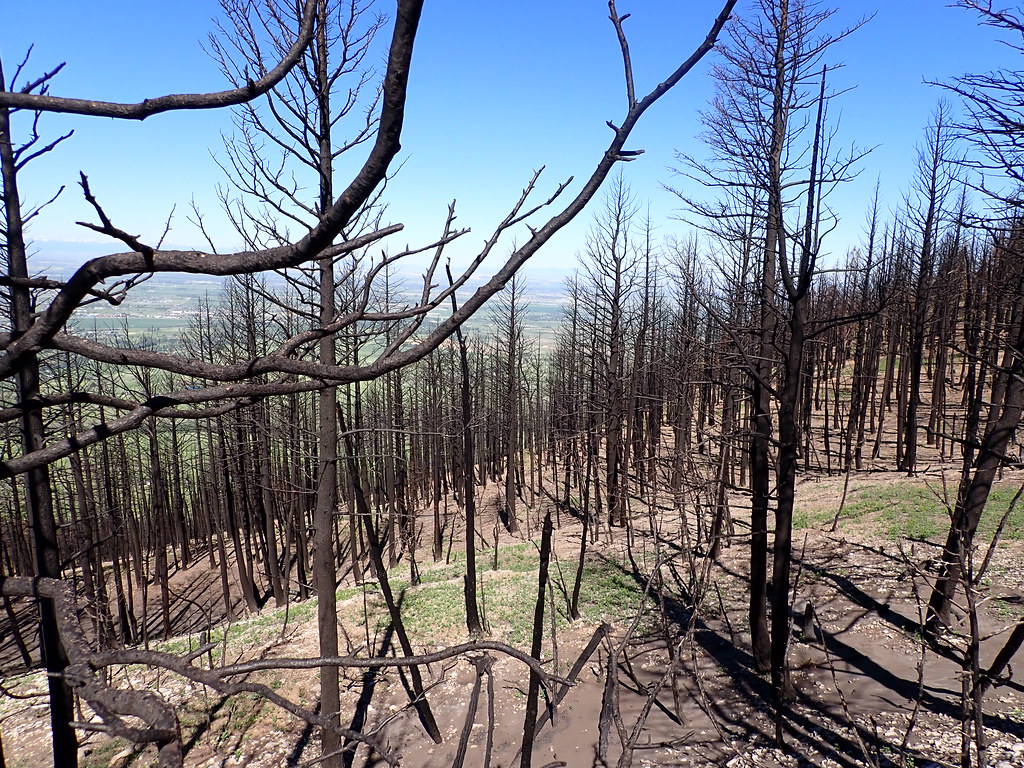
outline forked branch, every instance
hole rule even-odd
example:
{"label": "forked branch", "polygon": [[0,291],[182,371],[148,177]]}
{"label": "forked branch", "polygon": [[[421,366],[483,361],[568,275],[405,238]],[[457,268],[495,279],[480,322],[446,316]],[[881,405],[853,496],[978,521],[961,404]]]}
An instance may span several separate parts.
{"label": "forked branch", "polygon": [[[52,96],[47,93],[29,93],[27,88],[19,92],[0,91],[0,107],[101,117],[141,120],[158,113],[173,111],[211,109],[242,104],[266,93],[281,81],[300,60],[313,35],[317,0],[305,0],[299,32],[295,41],[277,65],[257,80],[250,80],[240,87],[218,92],[191,94],[175,94],[146,99],[138,103],[118,103]],[[29,86],[37,85],[56,74],[63,65]]]}

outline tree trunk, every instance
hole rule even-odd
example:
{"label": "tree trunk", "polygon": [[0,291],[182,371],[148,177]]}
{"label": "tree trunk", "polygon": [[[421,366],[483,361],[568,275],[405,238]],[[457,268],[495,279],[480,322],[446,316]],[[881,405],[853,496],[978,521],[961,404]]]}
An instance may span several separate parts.
{"label": "tree trunk", "polygon": [[[55,768],[73,768],[78,764],[76,731],[70,725],[74,719],[73,695],[63,676],[67,658],[61,645],[54,606],[52,600],[40,600],[41,651],[47,674],[54,762]],[[60,579],[61,573],[57,529],[48,468],[44,466],[28,471],[26,478],[27,507],[30,515],[35,561],[35,577]],[[3,183],[8,274],[11,278],[26,280],[29,276],[23,230],[15,160],[8,108],[0,106],[0,167]],[[34,308],[29,287],[15,284],[10,289],[12,335],[17,337],[31,326]],[[19,365],[17,380],[19,402],[26,403],[38,398],[40,394],[39,364],[36,354],[28,353]],[[45,429],[41,410],[25,410],[21,418],[23,449],[26,454],[42,449],[45,442]],[[3,72],[0,68],[0,90],[5,89]]]}

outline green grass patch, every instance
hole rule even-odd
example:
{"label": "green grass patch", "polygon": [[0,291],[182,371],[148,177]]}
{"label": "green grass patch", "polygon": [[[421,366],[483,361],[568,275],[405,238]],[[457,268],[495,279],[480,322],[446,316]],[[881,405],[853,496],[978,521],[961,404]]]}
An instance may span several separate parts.
{"label": "green grass patch", "polygon": [[[482,613],[493,637],[524,648],[530,641],[536,600],[539,553],[532,541],[498,547],[498,570],[493,570],[493,549],[477,553]],[[390,574],[390,584],[413,644],[422,646],[433,645],[439,637],[453,638],[466,635],[464,591],[465,554],[454,555],[451,563],[421,563],[421,581],[417,586],[409,583],[407,566],[394,569]],[[643,588],[615,561],[592,553],[584,567],[579,603],[580,618],[588,623],[631,621],[640,606]],[[213,655],[218,658],[221,647],[255,646],[276,640],[284,626],[286,609],[275,609],[203,632],[153,644],[155,649],[179,655],[198,649],[203,643],[214,643]],[[348,632],[361,632],[368,622],[372,632],[382,633],[391,621],[378,583],[370,580],[363,585],[338,590],[339,620]],[[576,563],[571,559],[558,563],[552,562],[549,574],[554,600],[556,626],[563,629],[569,625],[568,602],[576,572]],[[292,605],[287,611],[289,626],[316,620],[316,598]],[[546,628],[551,617],[545,613]]]}
{"label": "green grass patch", "polygon": [[[942,534],[948,529],[949,519],[945,506],[932,489],[921,485],[906,483],[867,486],[850,490],[839,517],[840,523],[872,526],[892,539],[903,537],[928,539]],[[798,508],[794,511],[794,529],[818,528],[830,524],[837,514],[835,509],[812,511]]]}
{"label": "green grass patch", "polygon": [[[849,491],[839,517],[839,521],[844,523],[857,522],[868,516],[875,514],[891,506],[895,499],[887,496],[888,486],[873,486]],[[797,497],[793,515],[793,525],[795,529],[819,528],[830,524],[835,518],[842,490],[837,488],[836,508],[812,511],[801,507],[799,493]]]}
{"label": "green grass patch", "polygon": [[[537,574],[528,572],[516,575],[505,574],[485,575],[483,580],[484,612],[492,634],[499,639],[514,645],[523,646],[527,644],[532,636],[532,622],[535,608],[537,591]],[[557,620],[558,626],[563,626],[568,622],[560,610]],[[549,617],[545,614],[545,625],[548,626]],[[559,605],[559,599],[556,593],[556,609]],[[460,610],[462,617],[465,611]]]}
{"label": "green grass patch", "polygon": [[866,489],[867,493],[858,494],[854,507],[865,510],[864,515],[879,511],[884,533],[893,539],[904,537],[916,539],[930,539],[944,534],[949,528],[949,513],[944,501],[931,488],[908,484],[892,486],[887,488]]}
{"label": "green grass patch", "polygon": [[221,732],[224,736],[236,736],[241,737],[255,725],[267,703],[263,697],[257,694],[248,692],[243,692],[230,697],[227,701],[224,710],[227,719],[227,723]]}
{"label": "green grass patch", "polygon": [[813,514],[806,510],[798,508],[794,510],[793,519],[793,528],[800,530],[809,529],[818,527],[827,521],[823,513],[817,513]]}
{"label": "green grass patch", "polygon": [[588,561],[584,567],[580,593],[580,615],[590,621],[616,621],[630,618],[637,612],[643,592],[636,581],[613,562],[602,560]]}
{"label": "green grass patch", "polygon": [[[499,570],[495,571],[484,565],[484,556],[478,562],[482,613],[493,637],[522,647],[530,641],[537,592],[538,552],[532,543],[522,543],[499,548]],[[430,567],[422,572],[421,584],[412,587],[406,578],[392,578],[390,583],[397,600],[400,595],[402,616],[413,642],[419,644],[435,643],[438,636],[465,633],[464,556],[461,561]],[[615,562],[594,557],[585,564],[579,604],[581,618],[589,622],[629,620],[640,603],[641,589]],[[380,633],[390,621],[378,584],[371,582],[365,585],[367,616],[361,599],[341,609],[341,619],[347,627],[363,627],[367,621]],[[563,628],[569,625],[566,591],[571,593],[575,563],[562,563],[565,591],[558,577],[558,568],[552,563],[550,573],[556,616],[556,625]]]}
{"label": "green grass patch", "polygon": [[1010,622],[1021,619],[1021,607],[1019,603],[1003,599],[998,598],[993,600],[991,604],[998,618],[1002,621]]}
{"label": "green grass patch", "polygon": [[[281,608],[246,617],[228,624],[219,625],[206,632],[200,632],[156,642],[152,646],[155,650],[171,654],[182,655],[195,651],[204,644],[212,643],[216,645],[212,652],[216,655],[224,645],[232,646],[239,644],[254,646],[271,640],[278,636],[285,621],[285,609]],[[315,609],[315,601],[307,601],[292,607],[289,613],[289,623],[309,618]]]}
{"label": "green grass patch", "polygon": [[[411,635],[419,643],[431,642],[431,636],[439,631],[449,631],[465,625],[464,596],[461,580],[453,581],[428,584],[405,591],[401,606],[402,616]],[[380,623],[387,623],[388,618],[385,612],[380,617]]]}
{"label": "green grass patch", "polygon": [[[931,540],[945,535],[950,525],[950,514],[941,487],[911,482],[894,484],[879,484],[854,489],[850,491],[840,517],[840,522],[871,526],[893,540],[902,537]],[[1009,508],[1019,488],[1015,483],[1005,483],[993,487],[979,526],[979,535],[988,538],[992,536],[1002,516]],[[812,511],[797,507],[794,513],[794,529],[817,528],[829,524],[836,514],[834,510]],[[1024,497],[1014,508],[1003,529],[1002,538],[1009,540],[1024,540]],[[952,497],[958,492],[955,478],[948,483],[946,490]]]}
{"label": "green grass patch", "polygon": [[[498,545],[498,570],[525,571],[536,570],[539,566],[539,549],[531,541],[507,545]],[[463,549],[452,551],[449,563],[432,565],[428,562],[422,564],[421,578],[423,582],[444,580],[458,576],[465,572],[466,553]],[[494,557],[492,548],[476,550],[477,571],[493,569]]]}
{"label": "green grass patch", "polygon": [[[1003,516],[1009,508],[1020,487],[1014,483],[1004,483],[993,488],[987,501],[986,508],[979,525],[979,533],[990,539]],[[1001,533],[1001,538],[1009,540],[1024,540],[1024,494],[1023,493],[1013,509]]]}

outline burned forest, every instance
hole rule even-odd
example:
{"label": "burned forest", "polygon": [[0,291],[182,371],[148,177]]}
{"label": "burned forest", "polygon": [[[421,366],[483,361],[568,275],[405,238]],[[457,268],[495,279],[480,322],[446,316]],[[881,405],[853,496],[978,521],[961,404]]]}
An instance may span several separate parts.
{"label": "burned forest", "polygon": [[[1024,220],[1020,214],[1024,173],[1024,9],[968,0],[934,10],[982,31],[1007,62],[931,83],[933,109],[903,153],[912,158],[908,178],[883,180],[851,210],[848,191],[873,163],[843,110],[858,75],[846,52],[870,41],[874,21],[813,0],[714,0],[672,10],[659,4],[579,3],[551,14],[600,21],[609,61],[532,84],[530,104],[508,102],[543,134],[571,133],[577,99],[601,101],[600,146],[583,137],[564,178],[535,157],[482,230],[468,189],[473,231],[437,189],[417,189],[408,211],[401,181],[423,155],[405,151],[437,125],[422,105],[448,87],[430,79],[440,27],[464,35],[473,12],[414,0],[221,0],[202,47],[224,88],[146,92],[139,101],[100,101],[62,88],[65,64],[35,54],[31,29],[0,65],[0,309],[0,768],[283,766],[450,768],[629,766],[1024,768]],[[216,211],[187,198],[155,237],[124,213],[122,182],[142,201],[160,178],[113,179],[74,157],[78,133],[118,143],[162,124],[203,135],[216,168]],[[77,224],[104,248],[65,270],[48,270],[50,210],[73,196],[89,218]],[[691,90],[696,133],[675,136],[654,190],[638,176],[656,120],[669,120]],[[170,296],[181,326],[101,325],[102,312],[130,306],[155,285]],[[642,24],[680,24],[672,48],[653,57]],[[469,93],[447,121],[486,124]],[[496,170],[516,154],[482,126]],[[54,158],[74,171],[70,185],[54,177]],[[557,282],[532,271],[537,263],[559,266]],[[665,217],[647,201],[656,194],[672,201]],[[442,160],[461,181],[458,152]]]}

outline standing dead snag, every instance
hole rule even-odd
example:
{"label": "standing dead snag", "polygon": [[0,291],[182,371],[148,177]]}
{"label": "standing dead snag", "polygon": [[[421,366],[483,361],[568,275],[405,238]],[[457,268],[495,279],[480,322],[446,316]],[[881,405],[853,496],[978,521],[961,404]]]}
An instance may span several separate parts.
{"label": "standing dead snag", "polygon": [[523,363],[523,317],[529,306],[522,298],[525,292],[522,278],[515,275],[504,291],[497,297],[492,316],[503,348],[498,354],[506,357],[498,378],[504,377],[503,402],[501,411],[505,469],[504,500],[505,525],[510,533],[515,534],[519,529],[517,506],[520,488],[517,476],[521,457],[520,434],[520,420],[525,411],[521,406],[521,379],[520,369]]}
{"label": "standing dead snag", "polygon": [[790,677],[787,656],[791,626],[792,554],[792,530],[800,441],[798,417],[801,399],[802,382],[805,347],[808,335],[806,311],[808,295],[816,269],[819,247],[817,232],[820,215],[819,163],[822,158],[823,124],[827,67],[822,66],[807,186],[806,211],[803,232],[793,235],[799,254],[793,267],[787,258],[780,259],[780,271],[788,305],[789,344],[784,359],[782,387],[778,397],[779,442],[776,522],[773,554],[771,615],[771,676],[776,699],[776,743],[782,747],[784,740],[784,712],[794,694]]}
{"label": "standing dead snag", "polygon": [[[825,57],[831,46],[856,30],[860,25],[829,35],[825,25],[834,13],[813,3],[759,0],[757,13],[734,28],[724,54],[728,63],[716,72],[717,90],[710,110],[704,117],[712,158],[707,164],[683,154],[684,173],[721,192],[722,200],[710,203],[681,196],[688,212],[698,215],[704,227],[729,248],[739,239],[757,241],[760,254],[760,275],[753,295],[752,328],[734,327],[718,317],[733,343],[749,383],[751,526],[749,617],[754,664],[762,671],[770,671],[776,698],[777,738],[782,741],[782,711],[791,691],[786,659],[790,621],[791,528],[799,454],[806,342],[816,330],[808,314],[808,298],[822,241],[833,217],[821,201],[832,187],[853,177],[852,166],[864,155],[852,148],[842,155],[832,149],[825,119]],[[773,495],[777,499],[769,591],[769,514]],[[772,612],[769,632],[768,604]]]}
{"label": "standing dead snag", "polygon": [[[927,631],[935,638],[949,622],[953,598],[962,577],[962,561],[974,545],[974,538],[999,467],[1009,462],[1006,451],[1019,427],[1024,409],[1024,268],[1024,251],[1019,244],[1021,233],[1015,229],[1007,235],[1005,244],[998,242],[996,246],[1010,266],[1009,274],[1014,274],[1007,314],[1007,323],[998,340],[1002,352],[1000,364],[992,367],[992,379],[989,388],[992,400],[979,444],[964,451],[964,464],[950,527],[942,553],[940,570],[928,602]],[[985,388],[979,386],[979,396]]]}
{"label": "standing dead snag", "polygon": [[603,209],[596,216],[587,240],[587,270],[593,294],[591,299],[594,315],[595,363],[598,373],[598,399],[591,407],[598,408],[603,426],[606,459],[605,476],[605,496],[607,504],[607,521],[609,528],[626,527],[628,522],[629,474],[627,470],[629,446],[625,437],[628,423],[626,382],[627,376],[627,338],[630,333],[627,309],[637,291],[638,271],[642,255],[634,239],[635,219],[639,207],[621,172],[613,181],[605,197]]}
{"label": "standing dead snag", "polygon": [[[3,183],[4,203],[3,235],[7,277],[12,281],[7,302],[10,337],[16,338],[27,332],[32,325],[35,304],[30,286],[22,207],[17,178],[18,168],[33,158],[23,154],[31,148],[31,140],[20,147],[15,147],[11,129],[10,109],[0,104],[0,177]],[[73,695],[62,675],[68,664],[66,650],[60,644],[56,608],[52,599],[44,599],[39,602],[40,645],[42,660],[49,675],[48,681],[54,762],[57,768],[77,764],[77,736],[71,725],[73,718]],[[33,574],[40,577],[58,579],[61,575],[60,554],[49,467],[45,464],[31,469],[26,476],[26,499],[33,539]],[[27,355],[15,374],[18,400],[24,403],[39,400],[41,379],[38,354],[34,351]],[[21,448],[26,455],[41,450],[46,442],[46,428],[42,411],[25,409],[20,414]],[[4,74],[0,63],[0,91],[6,90]],[[38,80],[35,87],[43,89],[50,75]],[[16,76],[12,81],[12,87],[16,87]]]}
{"label": "standing dead snag", "polygon": [[[540,662],[544,629],[544,608],[547,595],[548,568],[551,554],[551,542],[553,527],[550,508],[544,518],[541,541],[537,599],[535,606],[531,646],[531,657]],[[532,761],[532,753],[537,726],[537,717],[541,678],[537,672],[531,670],[527,698],[524,728],[524,735],[521,751],[520,768],[530,768]]]}
{"label": "standing dead snag", "polygon": [[[964,98],[968,116],[967,124],[959,127],[980,154],[961,163],[980,173],[980,189],[1004,219],[1000,226],[980,221],[992,237],[992,253],[996,274],[1008,277],[1006,306],[1002,309],[1009,322],[997,334],[991,359],[1000,363],[991,365],[987,396],[984,378],[971,386],[970,423],[963,447],[963,468],[951,524],[943,550],[939,574],[928,602],[927,630],[934,637],[948,624],[953,598],[961,578],[963,559],[970,550],[998,469],[1010,462],[1005,453],[1019,426],[1024,408],[1024,278],[1024,240],[1022,236],[1020,184],[1024,176],[1024,157],[1020,127],[1022,120],[1021,96],[1024,85],[1016,72],[1000,70],[988,73],[964,75],[948,88]],[[956,5],[978,13],[982,22],[1009,34],[1011,40],[1005,42],[1011,50],[1024,55],[1024,24],[1016,14],[977,0],[960,0]],[[982,420],[982,411],[988,407],[987,419]],[[971,378],[973,383],[975,367],[972,361]]]}
{"label": "standing dead snag", "polygon": [[944,220],[949,217],[947,200],[957,179],[956,137],[951,123],[950,106],[941,100],[927,128],[924,146],[919,150],[913,188],[915,200],[907,204],[907,216],[920,235],[920,240],[911,257],[913,280],[911,303],[906,403],[902,429],[902,451],[900,469],[911,475],[916,471],[920,425],[919,411],[922,405],[922,374],[925,369],[925,347],[928,318],[932,310],[937,258]]}
{"label": "standing dead snag", "polygon": [[[7,91],[0,82],[0,147],[4,148],[5,243],[10,254],[6,279],[18,298],[11,310],[11,332],[0,337],[0,379],[38,378],[38,354],[54,348],[93,362],[138,367],[171,375],[154,377],[152,390],[113,398],[102,392],[79,393],[83,401],[112,407],[68,434],[48,434],[38,426],[60,399],[43,399],[30,381],[21,387],[15,406],[24,417],[25,441],[19,453],[0,460],[0,478],[26,475],[31,498],[39,502],[33,517],[44,524],[36,533],[37,554],[49,564],[42,576],[60,576],[60,554],[47,506],[50,464],[159,418],[210,419],[252,406],[270,397],[327,391],[321,408],[331,418],[331,388],[376,378],[425,358],[495,295],[546,242],[584,210],[615,166],[640,154],[624,146],[644,113],[683,79],[712,49],[736,2],[725,0],[706,37],[680,65],[643,96],[636,91],[621,17],[611,8],[626,70],[627,107],[609,143],[576,193],[568,193],[570,181],[558,186],[547,200],[535,205],[536,175],[490,235],[468,268],[447,288],[437,291],[433,282],[443,246],[460,234],[446,229],[424,278],[422,296],[403,309],[375,312],[369,307],[376,277],[409,250],[371,264],[349,307],[337,310],[326,301],[309,328],[289,325],[288,335],[271,348],[228,363],[86,339],[66,332],[86,304],[96,298],[118,301],[135,288],[143,274],[176,273],[218,276],[249,275],[343,257],[357,262],[365,248],[400,230],[402,225],[380,226],[357,237],[350,235],[354,219],[382,190],[400,146],[413,49],[422,9],[422,0],[397,1],[379,105],[365,160],[347,183],[329,194],[323,186],[315,220],[297,239],[285,238],[272,244],[250,243],[246,250],[221,254],[214,247],[171,251],[146,243],[111,220],[83,178],[83,190],[100,223],[86,226],[126,246],[129,251],[92,259],[62,282],[28,279],[21,226],[9,116],[14,109],[139,120],[168,110],[201,109],[240,104],[264,94],[289,73],[323,25],[323,2],[306,0],[296,36],[279,61],[265,76],[222,93],[160,97],[129,106],[32,93],[56,74],[56,69],[22,92]],[[47,595],[37,594],[43,605],[43,631],[55,689],[52,708],[58,768],[76,764],[70,696],[61,696],[60,642]],[[470,297],[429,330],[419,334],[427,316],[444,305],[471,278],[507,232],[525,222],[532,233]],[[338,364],[326,348],[340,335],[358,327],[397,325],[394,336],[368,359]],[[53,291],[30,310],[30,291],[37,287]],[[542,209],[556,206],[561,205],[546,221],[531,224]],[[330,518],[330,495],[326,488],[321,508]],[[321,535],[316,544],[322,557],[330,544]],[[325,353],[312,360],[307,350],[322,345]],[[325,466],[337,460],[328,448],[322,455]],[[332,483],[329,468],[323,467],[322,481]],[[322,572],[316,577],[322,593],[326,588]],[[209,532],[219,538],[222,528]]]}
{"label": "standing dead snag", "polygon": [[[464,577],[464,588],[467,629],[471,636],[480,636],[483,631],[477,594],[478,584],[476,565],[476,523],[477,515],[475,495],[476,481],[474,440],[470,370],[467,344],[460,325],[455,330],[458,345],[460,380],[461,461],[457,462],[461,467],[462,475],[461,479],[466,521],[465,535],[466,561],[466,573]],[[459,310],[454,290],[451,295],[452,312]],[[450,265],[446,265],[449,285],[454,285]]]}
{"label": "standing dead snag", "polygon": [[[239,235],[250,248],[266,248],[288,239],[288,228],[296,223],[312,229],[336,199],[335,170],[351,151],[373,136],[372,120],[351,120],[358,105],[371,114],[381,95],[373,88],[368,97],[363,86],[373,83],[365,59],[383,20],[366,5],[317,0],[314,38],[297,67],[278,88],[256,103],[247,103],[233,113],[239,136],[224,141],[228,161],[222,164],[238,199],[221,193],[222,204]],[[312,515],[312,581],[317,597],[319,647],[322,656],[337,656],[339,648],[335,517],[339,506],[338,387],[324,385],[317,394],[315,498]],[[288,46],[297,9],[289,2],[268,2],[261,19],[253,20],[253,7],[225,0],[221,4],[231,30],[211,39],[211,49],[223,72],[236,84],[244,80],[250,68],[261,69],[269,56]],[[355,278],[342,262],[359,260],[341,255],[317,258],[299,268],[297,278],[284,272],[283,279],[315,286],[296,308],[278,301],[276,307],[327,329],[345,308],[344,284]],[[341,694],[337,668],[325,667],[320,670],[320,711],[340,725]],[[315,360],[321,365],[335,368],[349,343],[328,332],[317,339]],[[346,240],[374,229],[376,193],[352,215],[341,236]],[[343,768],[342,745],[334,731],[324,732],[322,751],[325,768]],[[241,278],[247,297],[258,295],[248,275]],[[265,36],[253,33],[254,23],[265,32]],[[291,186],[276,180],[291,175]],[[358,556],[353,546],[353,564]]]}

